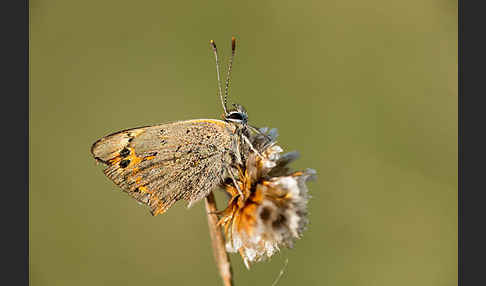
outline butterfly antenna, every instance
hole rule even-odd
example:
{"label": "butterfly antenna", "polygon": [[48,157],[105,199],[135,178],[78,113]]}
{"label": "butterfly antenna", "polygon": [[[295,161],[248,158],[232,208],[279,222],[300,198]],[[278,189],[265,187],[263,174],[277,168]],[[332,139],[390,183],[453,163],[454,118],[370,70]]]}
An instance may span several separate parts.
{"label": "butterfly antenna", "polygon": [[234,37],[232,37],[232,52],[230,60],[228,65],[227,76],[225,84],[225,90],[224,103],[226,106],[229,87],[230,82],[232,67],[233,61],[235,54],[236,42],[236,38]]}
{"label": "butterfly antenna", "polygon": [[215,42],[212,39],[210,42],[215,58],[216,64],[217,77],[218,85],[218,93],[220,97],[221,103],[222,103],[225,114],[225,115],[228,114],[226,104],[226,99],[223,100],[222,86],[221,82],[220,69],[219,59],[217,50]]}

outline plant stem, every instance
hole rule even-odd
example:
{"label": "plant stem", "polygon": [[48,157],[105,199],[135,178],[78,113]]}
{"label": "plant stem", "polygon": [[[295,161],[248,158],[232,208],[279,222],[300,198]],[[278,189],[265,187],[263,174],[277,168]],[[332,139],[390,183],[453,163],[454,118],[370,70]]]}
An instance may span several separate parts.
{"label": "plant stem", "polygon": [[205,203],[208,219],[209,230],[212,243],[213,253],[215,259],[221,276],[225,286],[233,286],[232,272],[231,265],[228,255],[225,249],[225,241],[219,226],[217,226],[218,218],[216,214],[217,210],[215,198],[212,191],[205,199]]}

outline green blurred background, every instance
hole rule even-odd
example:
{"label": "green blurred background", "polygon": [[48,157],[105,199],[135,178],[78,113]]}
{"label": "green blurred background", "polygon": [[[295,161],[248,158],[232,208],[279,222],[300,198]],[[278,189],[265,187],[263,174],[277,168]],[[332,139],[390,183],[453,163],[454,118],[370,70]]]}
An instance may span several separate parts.
{"label": "green blurred background", "polygon": [[[189,209],[179,202],[164,215],[153,217],[106,178],[88,150],[94,141],[111,132],[143,125],[195,118],[220,118],[222,111],[216,92],[216,72],[208,41],[214,38],[225,59],[229,54],[231,36],[236,35],[238,42],[230,101],[243,104],[248,110],[252,125],[278,127],[280,145],[286,150],[299,150],[303,156],[292,165],[297,169],[312,167],[318,171],[318,180],[309,184],[311,195],[309,228],[292,250],[284,250],[267,262],[258,263],[249,271],[245,269],[239,256],[231,255],[237,285],[271,285],[288,257],[289,261],[279,285],[457,285],[457,2],[450,0],[250,1],[113,1],[31,0],[30,92],[30,285],[221,285],[213,260],[203,202]],[[219,193],[218,201],[221,208],[223,198]]]}

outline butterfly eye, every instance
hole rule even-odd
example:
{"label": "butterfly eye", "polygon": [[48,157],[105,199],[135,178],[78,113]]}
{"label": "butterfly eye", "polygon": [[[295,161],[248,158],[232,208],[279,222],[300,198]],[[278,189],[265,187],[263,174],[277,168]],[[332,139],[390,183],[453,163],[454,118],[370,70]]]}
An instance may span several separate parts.
{"label": "butterfly eye", "polygon": [[240,121],[243,120],[243,115],[241,113],[235,112],[233,113],[231,113],[228,117],[229,119],[240,120]]}
{"label": "butterfly eye", "polygon": [[239,112],[233,111],[235,112],[232,112],[226,116],[226,119],[230,121],[242,123],[246,123],[248,118],[247,119],[247,115],[245,113]]}

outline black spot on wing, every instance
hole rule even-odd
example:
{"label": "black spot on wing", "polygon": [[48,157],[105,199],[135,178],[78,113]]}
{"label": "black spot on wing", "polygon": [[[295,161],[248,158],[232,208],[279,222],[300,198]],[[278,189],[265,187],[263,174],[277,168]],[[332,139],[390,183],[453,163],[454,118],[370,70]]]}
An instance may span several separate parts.
{"label": "black spot on wing", "polygon": [[114,132],[103,137],[94,142],[91,147],[90,150],[94,158],[98,161],[102,162],[106,164],[108,162],[94,155],[94,150],[99,143],[103,141],[108,140],[110,137],[121,134],[122,133],[126,133],[127,137],[130,137],[128,141],[129,142],[131,142],[132,141],[134,137],[131,137],[130,131],[138,129],[146,128],[151,127],[149,124],[148,126],[144,126],[140,127],[125,129],[120,131]]}
{"label": "black spot on wing", "polygon": [[128,159],[124,159],[126,160],[122,160],[119,164],[119,165],[121,168],[125,168],[130,164],[130,160]]}
{"label": "black spot on wing", "polygon": [[123,158],[128,156],[129,154],[130,156],[130,150],[126,148],[124,148],[124,150],[123,148],[121,152],[120,150],[120,156],[123,157]]}

